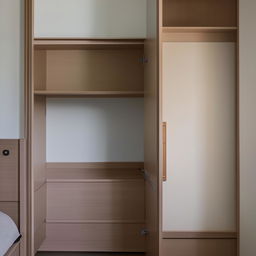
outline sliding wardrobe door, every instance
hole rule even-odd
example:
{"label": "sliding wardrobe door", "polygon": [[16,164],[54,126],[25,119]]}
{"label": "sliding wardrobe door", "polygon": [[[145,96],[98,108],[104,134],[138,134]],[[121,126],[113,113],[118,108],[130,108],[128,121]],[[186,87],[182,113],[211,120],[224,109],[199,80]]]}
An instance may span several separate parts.
{"label": "sliding wardrobe door", "polygon": [[163,46],[163,117],[164,125],[163,129],[166,139],[165,155],[166,173],[163,184],[163,238],[168,239],[170,248],[169,252],[178,252],[185,256],[192,247],[191,255],[235,255],[236,213],[236,115],[235,109],[236,91],[235,42],[165,42]]}

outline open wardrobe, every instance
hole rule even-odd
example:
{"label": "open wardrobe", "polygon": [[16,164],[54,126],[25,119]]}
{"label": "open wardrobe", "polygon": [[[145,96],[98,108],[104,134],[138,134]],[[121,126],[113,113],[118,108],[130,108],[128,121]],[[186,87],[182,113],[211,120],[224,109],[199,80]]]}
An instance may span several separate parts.
{"label": "open wardrobe", "polygon": [[31,201],[31,254],[46,252],[106,252],[131,253],[131,255],[141,255],[147,250],[156,256],[158,249],[158,83],[158,49],[157,20],[147,27],[147,18],[156,15],[157,2],[142,0],[74,0],[36,0],[30,2],[28,19],[30,37],[28,46],[30,51],[29,68],[30,82],[29,93],[29,115],[30,147],[29,152],[31,167],[30,187]]}
{"label": "open wardrobe", "polygon": [[[0,0],[0,32],[6,38],[0,42],[0,85],[8,84],[0,95],[0,256],[210,256],[255,256],[253,238],[256,242],[253,216],[256,212],[252,194],[254,188],[256,157],[254,157],[256,120],[254,112],[256,91],[255,86],[256,35],[252,21],[255,17],[256,5],[248,0],[15,0]],[[4,26],[5,22],[10,24],[9,29]],[[15,92],[15,83],[20,87]]]}

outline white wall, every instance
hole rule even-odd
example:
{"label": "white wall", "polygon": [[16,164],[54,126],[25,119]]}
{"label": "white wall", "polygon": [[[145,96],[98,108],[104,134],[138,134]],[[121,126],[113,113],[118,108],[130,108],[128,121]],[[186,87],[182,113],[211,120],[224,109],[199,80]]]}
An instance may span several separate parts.
{"label": "white wall", "polygon": [[80,99],[61,99],[49,98],[47,101],[47,112],[46,116],[47,128],[47,162],[112,162],[116,161],[133,162],[143,162],[144,158],[143,148],[144,144],[143,127],[143,99],[133,99],[129,98],[115,99],[108,98]]}
{"label": "white wall", "polygon": [[235,49],[234,43],[164,43],[163,50],[163,121],[167,121],[167,180],[163,185],[163,230],[168,231],[235,231],[236,220],[235,215],[235,182],[236,170],[235,165],[236,161],[235,156]]}
{"label": "white wall", "polygon": [[22,107],[23,99],[23,33],[22,35],[23,27],[23,11],[22,0],[0,0],[0,138],[18,138],[23,136],[23,109]]}
{"label": "white wall", "polygon": [[146,0],[35,0],[35,37],[85,37],[92,38],[145,38],[146,28]]}
{"label": "white wall", "polygon": [[256,32],[255,28],[256,20],[256,0],[240,0],[240,33],[239,37],[240,41],[240,120],[240,256],[252,256],[256,255],[256,201],[255,197],[256,193]]}

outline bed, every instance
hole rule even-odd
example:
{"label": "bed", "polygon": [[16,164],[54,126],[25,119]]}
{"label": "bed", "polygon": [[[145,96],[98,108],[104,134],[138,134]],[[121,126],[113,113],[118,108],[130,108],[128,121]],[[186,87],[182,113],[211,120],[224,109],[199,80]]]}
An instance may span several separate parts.
{"label": "bed", "polygon": [[12,219],[6,214],[0,211],[0,256],[18,256],[19,254],[19,241],[21,237],[21,236],[16,225]]}

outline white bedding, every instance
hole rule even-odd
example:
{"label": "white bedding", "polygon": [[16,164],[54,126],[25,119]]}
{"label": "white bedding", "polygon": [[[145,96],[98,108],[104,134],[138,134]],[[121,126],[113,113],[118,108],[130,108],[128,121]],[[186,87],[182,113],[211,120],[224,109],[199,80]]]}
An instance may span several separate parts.
{"label": "white bedding", "polygon": [[4,256],[4,255],[17,239],[19,238],[20,234],[16,225],[12,219],[7,215],[2,212],[0,212],[0,256]]}

